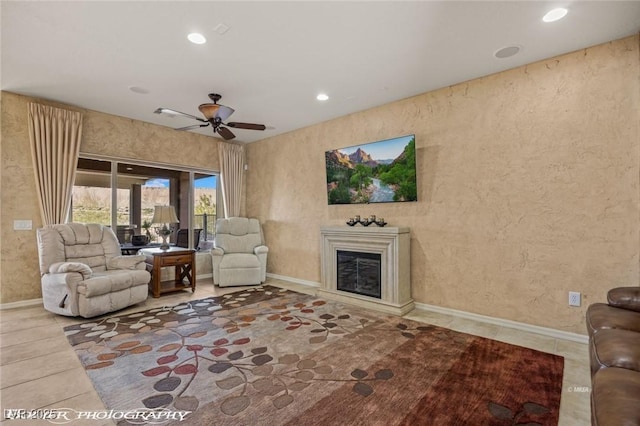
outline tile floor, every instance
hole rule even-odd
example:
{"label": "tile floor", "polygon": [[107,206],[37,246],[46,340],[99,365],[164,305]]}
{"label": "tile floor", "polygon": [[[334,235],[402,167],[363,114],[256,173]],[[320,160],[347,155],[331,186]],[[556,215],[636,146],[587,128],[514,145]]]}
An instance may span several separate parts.
{"label": "tile floor", "polygon": [[[2,409],[9,408],[39,409],[54,408],[71,408],[85,410],[105,410],[103,405],[62,331],[64,326],[87,320],[57,316],[38,306],[0,311],[0,405]],[[440,326],[467,333],[560,355],[565,357],[565,365],[559,425],[563,426],[590,425],[590,378],[587,345],[437,313],[415,310],[405,316],[409,319]],[[185,301],[242,290],[244,288],[214,288],[211,278],[199,281],[195,295],[188,291],[166,295],[156,299],[150,298],[144,303],[124,310],[134,312],[160,306],[177,304]],[[269,278],[267,283],[273,285],[311,294],[316,293],[314,288]],[[29,421],[5,420],[2,414],[2,424],[31,425],[52,425],[47,421]],[[83,421],[90,426],[112,425],[112,422],[95,421]],[[81,425],[81,421],[74,421],[71,425]]]}

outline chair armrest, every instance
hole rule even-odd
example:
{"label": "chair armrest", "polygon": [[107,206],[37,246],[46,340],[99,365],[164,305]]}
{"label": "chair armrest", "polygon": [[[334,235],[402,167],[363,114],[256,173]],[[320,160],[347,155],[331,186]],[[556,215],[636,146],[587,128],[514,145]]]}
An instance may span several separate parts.
{"label": "chair armrest", "polygon": [[267,246],[262,245],[254,248],[254,254],[258,255],[260,254],[264,254],[268,253],[269,250]]}
{"label": "chair armrest", "polygon": [[219,285],[220,281],[220,276],[219,267],[221,263],[224,254],[224,250],[218,247],[214,247],[210,250],[212,261],[212,273],[213,277],[214,285]]}
{"label": "chair armrest", "polygon": [[108,259],[107,264],[107,270],[126,270],[145,269],[145,264],[146,256],[141,254],[142,255],[134,255],[130,256],[124,255],[118,256]]}
{"label": "chair armrest", "polygon": [[607,295],[608,303],[611,306],[640,312],[640,287],[620,287],[609,290]]}
{"label": "chair armrest", "polygon": [[77,262],[58,262],[51,265],[49,269],[49,273],[54,274],[62,274],[72,272],[76,272],[81,274],[84,281],[92,276],[92,271],[89,266],[83,263]]}

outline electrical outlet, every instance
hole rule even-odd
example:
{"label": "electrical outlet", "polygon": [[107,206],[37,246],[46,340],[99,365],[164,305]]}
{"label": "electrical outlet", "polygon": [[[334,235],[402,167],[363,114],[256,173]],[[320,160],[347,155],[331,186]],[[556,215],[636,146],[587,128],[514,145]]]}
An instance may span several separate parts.
{"label": "electrical outlet", "polygon": [[569,306],[573,306],[577,307],[581,306],[581,293],[577,292],[570,291],[569,294]]}
{"label": "electrical outlet", "polygon": [[31,230],[32,228],[32,221],[30,220],[14,220],[14,230]]}

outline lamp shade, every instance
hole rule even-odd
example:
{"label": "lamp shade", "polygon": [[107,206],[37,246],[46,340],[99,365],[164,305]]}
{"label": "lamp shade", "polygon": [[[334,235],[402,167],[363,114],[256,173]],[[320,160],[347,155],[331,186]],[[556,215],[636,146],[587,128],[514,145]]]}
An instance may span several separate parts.
{"label": "lamp shade", "polygon": [[176,215],[175,209],[172,205],[162,206],[158,205],[155,206],[154,215],[152,219],[152,223],[162,224],[171,223],[180,223]]}

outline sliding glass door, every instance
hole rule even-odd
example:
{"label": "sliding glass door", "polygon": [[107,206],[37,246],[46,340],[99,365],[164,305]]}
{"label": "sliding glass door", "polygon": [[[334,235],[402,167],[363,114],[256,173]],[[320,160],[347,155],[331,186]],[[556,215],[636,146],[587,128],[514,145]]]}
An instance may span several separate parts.
{"label": "sliding glass door", "polygon": [[213,242],[215,232],[216,210],[217,188],[217,175],[197,174],[194,177],[194,229],[201,229],[200,236],[200,240],[205,242],[205,245]]}
{"label": "sliding glass door", "polygon": [[[121,244],[130,244],[132,235],[149,235],[151,244],[160,240],[152,222],[155,205],[170,205],[174,207],[179,221],[176,228],[188,230],[200,229],[189,238],[189,246],[198,248],[200,242],[212,241],[214,236],[217,198],[217,173],[208,171],[183,169],[150,163],[137,163],[110,159],[81,157],[78,162],[76,180],[73,191],[72,211],[70,221],[89,223],[99,223],[113,227]],[[175,243],[178,232],[174,232],[168,241]],[[200,241],[194,240],[196,235]]]}

